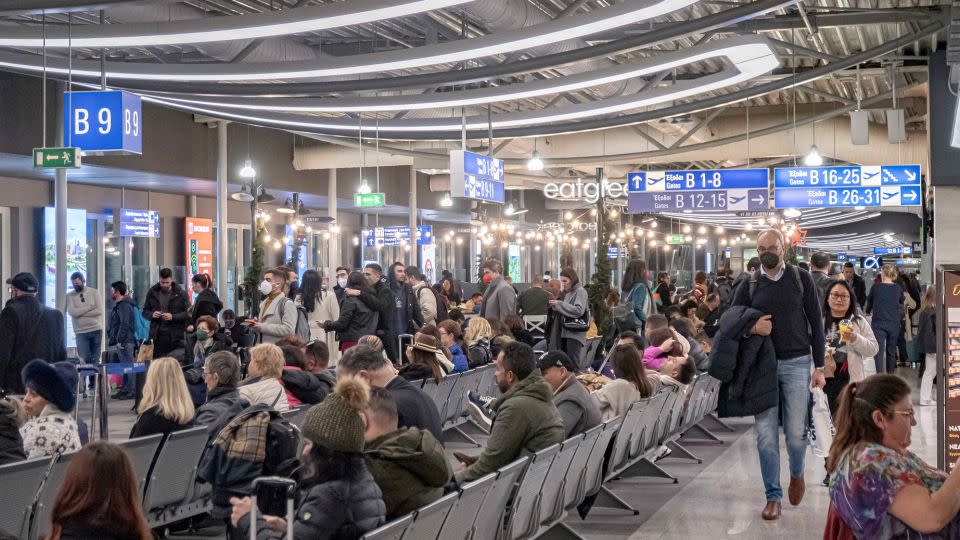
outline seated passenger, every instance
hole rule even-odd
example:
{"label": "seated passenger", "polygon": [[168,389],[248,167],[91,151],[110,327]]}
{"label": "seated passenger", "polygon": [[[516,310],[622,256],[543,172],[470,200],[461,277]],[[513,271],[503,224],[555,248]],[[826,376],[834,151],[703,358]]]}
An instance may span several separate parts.
{"label": "seated passenger", "polygon": [[526,329],[526,325],[521,317],[515,313],[511,313],[504,318],[503,322],[507,327],[515,340],[526,344],[532,347],[536,344],[536,340],[531,332]]}
{"label": "seated passenger", "polygon": [[220,351],[210,355],[206,360],[203,370],[203,375],[207,390],[207,401],[197,409],[194,421],[196,425],[212,426],[219,417],[226,412],[237,402],[241,400],[237,387],[240,380],[240,364],[238,359],[233,353],[226,351]]}
{"label": "seated passenger", "polygon": [[87,445],[75,455],[68,466],[52,507],[50,530],[45,538],[49,540],[112,539],[137,540],[152,540],[153,536],[146,522],[136,478],[130,458],[121,447],[106,441],[96,441]]}
{"label": "seated passenger", "polygon": [[[686,318],[679,318],[670,322],[670,326],[675,332],[675,336],[680,342],[680,338],[686,341],[684,348],[684,355],[692,358],[698,371],[705,372],[709,370],[710,363],[708,354],[701,345],[693,329],[694,323]],[[684,341],[681,341],[682,346]]]}
{"label": "seated passenger", "polygon": [[26,454],[23,447],[23,441],[19,429],[27,419],[27,415],[22,403],[18,398],[8,397],[0,397],[0,465],[26,460]]}
{"label": "seated passenger", "polygon": [[469,368],[473,369],[490,363],[493,359],[490,340],[493,338],[493,331],[488,321],[482,317],[473,317],[468,321],[464,335],[464,339],[467,345],[467,352]]}
{"label": "seated passenger", "polygon": [[682,391],[686,391],[688,385],[692,383],[697,374],[696,366],[692,358],[688,356],[684,357],[671,356],[663,363],[658,371],[660,381],[665,385],[676,386]]}
{"label": "seated passenger", "polygon": [[464,372],[470,369],[469,364],[464,348],[463,341],[463,334],[461,326],[453,320],[446,320],[439,323],[438,330],[442,345],[450,351],[451,355],[450,359],[454,366],[452,373],[457,373]]}
{"label": "seated passenger", "polygon": [[413,344],[406,347],[405,356],[408,363],[399,370],[398,375],[410,381],[432,379],[438,384],[445,374],[437,355],[440,351],[437,340],[432,336],[418,332],[415,336]]}
{"label": "seated passenger", "polygon": [[357,375],[364,379],[372,386],[389,390],[397,404],[398,414],[398,426],[403,427],[414,427],[427,430],[439,441],[442,436],[442,423],[435,403],[424,391],[398,375],[397,371],[381,349],[379,351],[364,344],[359,344],[343,354],[337,368],[337,379],[347,375]]}
{"label": "seated passenger", "polygon": [[[831,514],[839,517],[857,538],[956,538],[960,532],[960,467],[954,467],[950,474],[932,467],[908,450],[912,426],[916,425],[909,384],[893,374],[875,374],[859,382],[852,382],[842,390],[836,418],[836,434],[827,462],[830,479]],[[828,516],[828,529],[833,518]]]}
{"label": "seated passenger", "polygon": [[650,333],[650,345],[644,350],[642,360],[643,366],[652,370],[658,370],[661,364],[665,362],[668,356],[676,356],[682,354],[679,344],[675,340],[673,331],[668,328],[661,328]]}
{"label": "seated passenger", "polygon": [[452,354],[448,347],[442,342],[441,335],[439,328],[435,325],[429,324],[421,327],[416,333],[428,335],[435,339],[437,346],[437,351],[436,356],[443,372],[444,376],[454,372],[454,365],[452,361]]}
{"label": "seated passenger", "polygon": [[363,415],[366,428],[364,436],[365,440],[364,456],[367,466],[381,490],[386,508],[386,517],[388,521],[407,514],[440,498],[443,494],[443,487],[452,479],[452,471],[444,453],[443,448],[429,432],[416,428],[399,428],[396,403],[388,390],[372,387],[370,402]]}
{"label": "seated passenger", "polygon": [[296,407],[305,404],[311,405],[321,402],[327,394],[324,386],[318,378],[311,373],[303,369],[305,364],[302,350],[292,345],[282,345],[281,349],[285,363],[280,381],[284,387],[289,406]]}
{"label": "seated passenger", "polygon": [[199,406],[206,401],[206,387],[203,375],[203,368],[205,359],[212,354],[219,351],[230,351],[233,343],[228,334],[220,331],[220,326],[216,318],[208,315],[202,315],[197,320],[195,335],[195,343],[187,357],[190,368],[183,372],[195,407]]}
{"label": "seated passenger", "polygon": [[148,370],[142,398],[138,407],[139,416],[130,433],[130,439],[159,433],[165,435],[171,432],[183,430],[192,426],[195,413],[195,409],[178,361],[170,356],[152,361]]}
{"label": "seated passenger", "polygon": [[[313,486],[301,495],[292,537],[297,540],[359,538],[366,532],[377,528],[385,522],[385,508],[380,489],[365,464],[362,453],[364,448],[364,423],[361,414],[367,407],[369,399],[369,386],[362,378],[345,374],[340,376],[335,391],[308,411],[303,424],[303,436],[307,441],[303,449],[303,459],[309,468],[309,476],[303,484]],[[233,497],[230,501],[233,506],[231,520],[243,539],[249,537],[251,499]],[[260,533],[257,538],[286,538],[286,521],[283,517],[265,516],[258,513],[257,529]]]}
{"label": "seated passenger", "polygon": [[491,425],[490,436],[482,453],[476,460],[457,458],[474,463],[456,472],[457,482],[467,482],[475,480],[500,468],[523,456],[527,456],[563,440],[565,430],[560,414],[552,400],[552,392],[537,368],[532,347],[515,341],[506,344],[495,362],[495,380],[503,396],[489,406],[496,416]]}
{"label": "seated passenger", "polygon": [[248,378],[240,383],[238,390],[241,398],[248,401],[251,405],[261,403],[265,404],[280,412],[287,411],[289,407],[285,390],[278,379],[282,376],[284,363],[283,354],[280,348],[273,344],[265,343],[250,348],[250,355],[251,359],[248,368]]}
{"label": "seated passenger", "polygon": [[316,376],[321,386],[320,391],[325,396],[333,391],[336,381],[336,377],[335,368],[329,366],[330,356],[330,350],[326,342],[319,340],[313,340],[306,345],[304,355],[304,370],[309,372]]}
{"label": "seated passenger", "polygon": [[21,374],[26,393],[23,399],[23,406],[29,418],[20,428],[24,450],[28,459],[47,456],[79,450],[81,446],[78,431],[78,427],[73,415],[73,410],[76,404],[76,391],[79,377],[75,365],[67,361],[50,364],[43,360],[33,359],[25,366]]}
{"label": "seated passenger", "polygon": [[563,351],[550,351],[537,362],[545,382],[550,385],[553,392],[553,401],[559,412],[565,428],[565,438],[582,433],[600,424],[601,413],[596,401],[591,397],[589,392],[577,378],[573,361]]}
{"label": "seated passenger", "polygon": [[634,402],[653,394],[653,388],[650,381],[643,371],[642,359],[638,350],[631,345],[617,345],[610,354],[610,359],[616,379],[606,384],[592,395],[597,402],[601,412],[601,421],[606,421],[624,414]]}

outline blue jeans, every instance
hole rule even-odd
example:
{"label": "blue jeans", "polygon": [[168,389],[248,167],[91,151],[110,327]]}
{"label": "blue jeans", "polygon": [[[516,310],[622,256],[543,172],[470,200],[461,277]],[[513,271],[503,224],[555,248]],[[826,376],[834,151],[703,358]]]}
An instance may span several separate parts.
{"label": "blue jeans", "polygon": [[[132,363],[135,359],[136,342],[130,342],[130,343],[118,344],[117,348],[118,356],[118,362],[123,363]],[[135,375],[124,375],[123,377],[124,381],[122,389],[123,390],[131,394],[135,393]]]}
{"label": "blue jeans", "polygon": [[[807,422],[808,403],[810,392],[812,356],[806,355],[801,357],[778,360],[777,374],[778,378],[780,406],[783,411],[783,424],[789,461],[790,475],[793,479],[804,475],[804,461],[806,449],[804,433]],[[774,407],[755,416],[755,425],[760,463],[767,501],[780,501],[782,497],[782,490],[780,482],[780,457],[778,408]]]}
{"label": "blue jeans", "polygon": [[876,373],[894,373],[896,368],[897,348],[898,341],[900,334],[900,324],[896,323],[880,323],[872,325],[872,329],[877,340],[879,349],[875,357]]}
{"label": "blue jeans", "polygon": [[77,353],[82,362],[88,364],[98,364],[101,351],[101,330],[86,332],[75,334]]}

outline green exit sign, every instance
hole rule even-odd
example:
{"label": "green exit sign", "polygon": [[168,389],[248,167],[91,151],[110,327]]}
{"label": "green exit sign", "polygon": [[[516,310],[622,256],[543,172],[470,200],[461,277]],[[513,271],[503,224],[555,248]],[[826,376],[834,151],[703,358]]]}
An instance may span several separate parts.
{"label": "green exit sign", "polygon": [[681,234],[670,234],[667,239],[668,243],[672,245],[680,245],[685,243],[685,236]]}
{"label": "green exit sign", "polygon": [[367,193],[369,194],[354,193],[354,207],[381,207],[385,205],[385,193]]}
{"label": "green exit sign", "polygon": [[81,153],[79,148],[71,147],[65,147],[61,148],[33,148],[33,162],[34,168],[79,168],[81,164]]}

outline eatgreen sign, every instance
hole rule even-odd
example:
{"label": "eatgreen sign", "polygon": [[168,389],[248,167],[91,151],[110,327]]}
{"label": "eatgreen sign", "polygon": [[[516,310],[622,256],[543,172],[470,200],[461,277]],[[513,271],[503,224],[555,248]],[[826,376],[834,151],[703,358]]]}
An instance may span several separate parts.
{"label": "eatgreen sign", "polygon": [[354,193],[354,207],[381,207],[385,205],[385,193],[367,193],[369,194]]}
{"label": "eatgreen sign", "polygon": [[33,160],[34,168],[79,168],[81,164],[81,154],[79,148],[71,147],[62,147],[58,148],[33,148]]}

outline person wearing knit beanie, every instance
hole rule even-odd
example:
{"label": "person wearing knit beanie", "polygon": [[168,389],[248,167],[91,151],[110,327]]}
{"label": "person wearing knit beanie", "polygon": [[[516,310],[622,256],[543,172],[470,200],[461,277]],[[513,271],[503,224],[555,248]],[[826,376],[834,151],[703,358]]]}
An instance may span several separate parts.
{"label": "person wearing knit beanie", "polygon": [[338,380],[333,393],[329,395],[320,403],[314,406],[307,412],[303,425],[303,436],[315,444],[333,451],[351,453],[362,452],[364,445],[364,426],[361,414],[366,408],[370,398],[370,388],[366,381],[356,376],[348,376]]}

